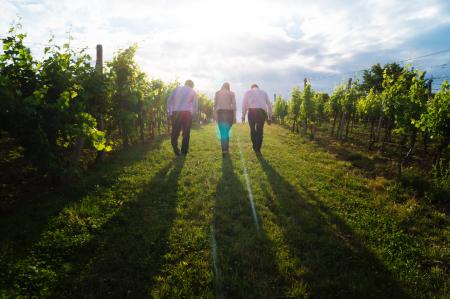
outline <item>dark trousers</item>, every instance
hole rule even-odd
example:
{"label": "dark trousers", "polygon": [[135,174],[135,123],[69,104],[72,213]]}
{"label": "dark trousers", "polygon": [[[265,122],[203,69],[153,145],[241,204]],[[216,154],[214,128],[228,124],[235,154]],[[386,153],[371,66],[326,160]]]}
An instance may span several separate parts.
{"label": "dark trousers", "polygon": [[229,133],[234,120],[234,111],[232,110],[218,110],[217,113],[217,119],[220,136],[222,152],[224,153],[228,152],[229,146]]}
{"label": "dark trousers", "polygon": [[248,120],[250,128],[251,138],[253,146],[253,150],[256,152],[260,152],[263,140],[263,130],[265,121],[267,116],[265,110],[263,109],[256,109],[250,108],[248,111]]}
{"label": "dark trousers", "polygon": [[180,152],[178,148],[178,137],[182,131],[182,139],[181,154],[187,154],[189,145],[190,134],[190,130],[192,122],[192,115],[190,111],[175,111],[172,116],[172,124],[171,141],[174,152],[177,156]]}

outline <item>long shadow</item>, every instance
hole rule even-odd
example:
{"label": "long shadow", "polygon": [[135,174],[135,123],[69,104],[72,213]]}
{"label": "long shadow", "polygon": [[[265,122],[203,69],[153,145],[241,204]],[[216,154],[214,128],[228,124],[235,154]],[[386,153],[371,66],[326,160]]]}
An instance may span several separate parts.
{"label": "long shadow", "polygon": [[[162,137],[147,143],[119,151],[108,157],[100,164],[87,172],[88,178],[79,183],[57,188],[48,188],[41,193],[35,193],[30,196],[34,196],[6,214],[0,215],[0,257],[5,256],[9,259],[13,258],[17,259],[22,257],[28,250],[32,244],[39,240],[49,221],[63,210],[68,205],[79,201],[89,193],[99,186],[104,187],[112,186],[123,171],[123,169],[140,161],[146,156],[149,151],[157,149],[166,138]],[[5,262],[0,260],[0,265]],[[0,284],[2,279],[0,273]]]}
{"label": "long shadow", "polygon": [[167,252],[168,246],[167,238],[176,214],[177,189],[178,179],[184,164],[184,158],[178,158],[159,171],[138,197],[122,208],[121,212],[113,217],[90,242],[75,254],[64,261],[65,264],[73,265],[73,269],[59,283],[51,297],[66,298],[145,298],[149,296],[149,291],[154,283],[154,277],[160,270],[163,255]]}
{"label": "long shadow", "polygon": [[257,232],[252,214],[247,192],[233,170],[233,162],[227,157],[222,160],[222,176],[217,186],[215,203],[213,224],[217,246],[218,260],[213,262],[217,265],[216,278],[216,294],[218,298],[275,298],[281,296],[284,283],[279,273],[275,261],[275,255],[273,246],[266,236]]}
{"label": "long shadow", "polygon": [[387,152],[376,155],[372,158],[368,157],[370,153],[380,152],[373,149],[368,151],[367,144],[360,139],[350,137],[345,140],[337,140],[332,137],[330,137],[328,132],[322,132],[320,136],[314,140],[314,143],[329,152],[335,155],[338,159],[350,162],[352,166],[360,170],[365,177],[372,178],[382,175],[387,178],[391,178],[395,177],[395,170],[386,167],[391,159],[396,156],[394,152],[387,153]]}
{"label": "long shadow", "polygon": [[[348,226],[331,211],[322,204],[319,197],[302,185],[307,196],[303,196],[268,163],[261,155],[258,160],[267,177],[275,196],[274,202],[272,209],[279,225],[283,229],[284,238],[300,261],[300,263],[308,269],[304,277],[310,288],[312,297],[327,298],[407,298],[406,294],[398,283],[376,257],[361,244]],[[313,202],[308,202],[309,198]]]}

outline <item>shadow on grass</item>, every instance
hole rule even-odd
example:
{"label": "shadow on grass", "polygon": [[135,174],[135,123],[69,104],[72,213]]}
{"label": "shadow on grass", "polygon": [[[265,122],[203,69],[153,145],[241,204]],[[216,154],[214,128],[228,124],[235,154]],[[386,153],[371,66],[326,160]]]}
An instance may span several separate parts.
{"label": "shadow on grass", "polygon": [[49,220],[57,215],[68,205],[79,201],[90,192],[94,190],[97,186],[108,187],[114,184],[119,176],[125,168],[134,164],[142,160],[148,152],[159,147],[162,142],[166,139],[162,137],[150,142],[116,152],[86,174],[89,177],[79,184],[57,188],[52,190],[37,194],[31,194],[34,198],[27,200],[21,205],[5,214],[0,216],[0,256],[5,255],[13,254],[15,259],[20,257],[27,252],[30,247],[34,242],[38,241],[48,224]]}
{"label": "shadow on grass", "polygon": [[356,137],[349,137],[343,140],[336,139],[330,136],[328,131],[322,131],[314,141],[314,143],[329,152],[335,155],[338,159],[350,162],[352,166],[360,170],[362,174],[368,178],[374,178],[377,176],[382,176],[391,179],[396,177],[396,163],[397,155],[396,151],[382,151],[379,149],[373,149],[369,150],[365,141]]}
{"label": "shadow on grass", "polygon": [[[366,155],[360,153],[347,142],[341,140],[339,141],[334,140],[330,137],[324,135],[319,138],[315,139],[315,143],[324,149],[336,155],[337,159],[348,161],[355,167],[359,169],[368,177],[372,177],[376,176],[377,164],[382,164],[386,162],[386,159],[379,158],[373,159],[368,158]],[[365,148],[358,145],[361,148]],[[364,150],[368,151],[367,149]]]}
{"label": "shadow on grass", "polygon": [[399,284],[377,258],[360,243],[349,227],[326,207],[322,205],[319,198],[304,186],[302,186],[308,198],[312,200],[311,204],[266,161],[264,157],[259,156],[258,160],[267,177],[275,196],[272,208],[278,223],[282,229],[285,239],[300,262],[307,270],[303,278],[308,282],[312,297],[325,298],[401,298],[407,297]]}
{"label": "shadow on grass", "polygon": [[247,191],[233,170],[233,165],[230,156],[222,159],[222,176],[217,186],[213,221],[215,236],[217,243],[218,260],[214,261],[217,265],[216,278],[216,294],[218,298],[275,298],[281,295],[282,282],[276,265],[273,245],[264,235],[259,237],[253,219]]}
{"label": "shadow on grass", "polygon": [[59,282],[57,288],[52,296],[56,297],[83,298],[145,298],[149,296],[149,291],[154,283],[153,278],[160,270],[163,256],[167,251],[169,245],[167,240],[169,232],[176,215],[176,208],[178,179],[184,164],[184,158],[179,158],[160,170],[137,198],[131,201],[116,215],[107,223],[88,245],[84,246],[71,260],[65,262],[75,266],[63,280]]}

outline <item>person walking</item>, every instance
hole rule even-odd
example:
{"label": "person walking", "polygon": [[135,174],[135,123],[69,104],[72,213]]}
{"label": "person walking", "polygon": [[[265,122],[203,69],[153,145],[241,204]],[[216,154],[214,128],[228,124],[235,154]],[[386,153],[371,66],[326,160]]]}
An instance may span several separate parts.
{"label": "person walking", "polygon": [[260,154],[263,140],[263,132],[264,124],[267,118],[268,125],[271,125],[272,113],[272,105],[270,101],[267,93],[263,90],[259,89],[258,84],[252,84],[251,89],[246,92],[243,99],[242,108],[242,122],[245,123],[245,117],[248,111],[248,121],[250,128],[251,139],[255,153]]}
{"label": "person walking", "polygon": [[229,135],[231,127],[236,121],[236,103],[235,94],[230,89],[230,84],[227,82],[225,82],[220,90],[215,93],[214,104],[214,109],[219,130],[221,143],[222,153],[223,157],[227,155],[229,150]]}
{"label": "person walking", "polygon": [[174,89],[169,98],[167,104],[167,112],[171,120],[172,125],[171,142],[175,155],[180,155],[180,151],[178,147],[178,139],[181,131],[182,133],[181,155],[187,155],[189,146],[190,132],[190,127],[191,129],[193,115],[197,114],[198,104],[198,98],[196,92],[193,90],[194,84],[192,80],[186,80],[185,84]]}

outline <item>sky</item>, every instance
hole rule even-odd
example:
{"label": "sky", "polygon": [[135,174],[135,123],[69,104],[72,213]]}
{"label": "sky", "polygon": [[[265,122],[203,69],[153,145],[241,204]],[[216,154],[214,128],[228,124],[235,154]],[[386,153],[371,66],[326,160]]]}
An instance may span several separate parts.
{"label": "sky", "polygon": [[141,68],[152,78],[159,78],[167,82],[177,80],[182,83],[187,79],[195,81],[195,89],[212,97],[224,82],[229,81],[240,103],[243,93],[255,82],[271,96],[279,94],[289,99],[291,89],[297,85],[303,87],[303,78],[308,78],[315,90],[331,93],[334,87],[352,77],[359,77],[362,71],[375,63],[399,62],[420,68],[436,78],[434,88],[445,78],[450,78],[450,0],[419,0],[397,1],[393,0],[335,1],[316,0],[312,1],[292,0],[229,0],[225,1],[205,0],[194,1],[178,0],[75,0],[0,0],[0,37],[5,36],[11,23],[20,19],[24,31],[28,33],[26,42],[37,57],[42,57],[45,45],[52,35],[55,42],[62,44],[68,41],[69,34],[73,39],[70,43],[75,47],[88,47],[87,51],[95,58],[96,44],[102,44],[104,49],[104,60],[110,60],[118,49],[123,49],[136,42],[139,46],[136,58]]}

